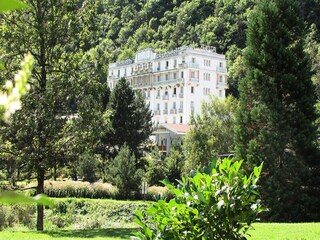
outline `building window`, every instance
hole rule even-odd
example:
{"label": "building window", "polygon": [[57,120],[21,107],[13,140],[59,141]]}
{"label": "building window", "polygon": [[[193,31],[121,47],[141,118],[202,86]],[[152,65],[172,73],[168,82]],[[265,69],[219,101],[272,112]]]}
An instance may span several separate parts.
{"label": "building window", "polygon": [[174,79],[178,78],[175,76],[178,74],[174,73],[173,76]]}
{"label": "building window", "polygon": [[180,108],[183,109],[183,101],[180,101]]}
{"label": "building window", "polygon": [[206,81],[210,81],[210,73],[204,73],[203,76],[204,80]]}
{"label": "building window", "polygon": [[158,102],[157,107],[158,112],[160,109],[160,104]]}
{"label": "building window", "polygon": [[168,91],[166,89],[165,94],[166,95],[168,95]]}
{"label": "building window", "polygon": [[157,90],[157,95],[159,98],[160,94],[160,90]]}
{"label": "building window", "polygon": [[158,83],[160,80],[160,76],[157,76]]}
{"label": "building window", "polygon": [[165,77],[166,80],[168,80],[168,74],[166,74]]}
{"label": "building window", "polygon": [[223,82],[223,76],[221,76],[223,75],[219,76],[219,82]]}
{"label": "building window", "polygon": [[173,109],[176,109],[176,102],[173,102]]}
{"label": "building window", "polygon": [[158,64],[157,70],[160,71],[161,67],[161,65],[159,61]]}
{"label": "building window", "polygon": [[195,78],[195,72],[193,70],[191,73],[191,78]]}
{"label": "building window", "polygon": [[181,78],[184,78],[184,72],[182,70],[181,74]]}
{"label": "building window", "polygon": [[194,93],[194,88],[195,87],[191,86],[191,93]]}
{"label": "building window", "polygon": [[173,94],[176,95],[176,88],[173,89]]}
{"label": "building window", "polygon": [[166,101],[165,106],[165,110],[169,109],[168,108],[168,103]]}
{"label": "building window", "polygon": [[195,63],[195,58],[192,58],[192,63]]}
{"label": "building window", "polygon": [[207,96],[208,95],[210,94],[210,88],[203,88],[203,95]]}
{"label": "building window", "polygon": [[184,117],[180,116],[180,124],[184,123],[183,122],[183,118]]}
{"label": "building window", "polygon": [[223,67],[223,62],[219,62],[219,67]]}
{"label": "building window", "polygon": [[178,60],[174,59],[174,67],[176,67],[177,63],[177,61]]}
{"label": "building window", "polygon": [[180,87],[180,93],[183,94],[183,87]]}
{"label": "building window", "polygon": [[120,77],[120,70],[118,70],[117,78],[118,77]]}
{"label": "building window", "polygon": [[209,60],[204,60],[204,66],[206,66],[210,67],[211,65],[211,61]]}
{"label": "building window", "polygon": [[166,68],[170,67],[169,66],[169,61],[166,61]]}

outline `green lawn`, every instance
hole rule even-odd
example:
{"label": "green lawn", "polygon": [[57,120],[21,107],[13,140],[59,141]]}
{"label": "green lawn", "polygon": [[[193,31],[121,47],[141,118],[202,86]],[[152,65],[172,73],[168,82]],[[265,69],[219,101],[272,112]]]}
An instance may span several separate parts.
{"label": "green lawn", "polygon": [[320,240],[320,223],[297,223],[293,224],[287,223],[255,223],[254,226],[255,230],[251,230],[250,233],[252,237],[247,239],[254,240]]}
{"label": "green lawn", "polygon": [[52,239],[59,240],[83,240],[87,239],[102,240],[130,239],[132,229],[128,228],[113,228],[109,229],[104,229],[82,230],[68,230],[52,231],[48,231],[40,233],[34,231],[16,232],[12,232],[8,231],[0,232],[0,240],[48,240],[46,239],[54,240]]}
{"label": "green lawn", "polygon": [[[89,239],[98,240],[129,239],[132,231],[130,228],[111,228],[109,229],[85,230],[70,230],[50,231],[42,233],[38,233],[34,231],[28,231],[12,232],[8,231],[0,232],[0,240],[45,240],[49,239],[62,240],[91,240]],[[255,229],[250,231],[252,236],[247,239],[252,240],[320,240],[320,223],[303,223],[299,224],[275,223],[259,223],[254,225]]]}

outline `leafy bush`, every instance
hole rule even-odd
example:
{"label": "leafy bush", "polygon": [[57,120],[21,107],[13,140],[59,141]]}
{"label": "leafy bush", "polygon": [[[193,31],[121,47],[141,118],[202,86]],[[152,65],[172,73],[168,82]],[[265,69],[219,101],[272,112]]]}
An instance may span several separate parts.
{"label": "leafy bush", "polygon": [[137,209],[145,210],[149,205],[149,203],[135,202],[123,201],[103,200],[81,199],[58,199],[55,205],[52,209],[48,209],[46,213],[47,217],[47,221],[51,222],[53,226],[60,228],[82,229],[105,228],[116,224],[120,225],[124,223],[131,223],[134,218],[134,214]]}
{"label": "leafy bush", "polygon": [[117,188],[107,183],[101,183],[97,182],[92,184],[88,182],[75,181],[71,181],[45,181],[45,194],[51,197],[66,197],[89,198],[115,198],[117,194]]}
{"label": "leafy bush", "polygon": [[224,159],[221,163],[211,168],[211,174],[197,172],[193,177],[184,178],[179,182],[180,186],[175,187],[168,182],[164,184],[174,193],[175,198],[168,202],[160,200],[148,209],[144,215],[141,211],[137,211],[135,222],[139,225],[140,229],[135,235],[140,239],[218,239],[246,239],[245,235],[250,226],[256,219],[258,214],[263,211],[259,200],[259,196],[256,190],[258,180],[263,166],[255,167],[253,173],[248,177],[243,175],[240,170],[243,161],[238,161],[233,163],[228,159]]}
{"label": "leafy bush", "polygon": [[0,230],[18,225],[24,225],[30,227],[34,218],[33,217],[36,212],[36,206],[34,205],[15,205],[1,204],[0,207]]}
{"label": "leafy bush", "polygon": [[[150,205],[150,202],[130,201],[119,201],[100,199],[86,199],[65,198],[61,199],[54,199],[55,205],[51,208],[45,208],[45,229],[55,230],[60,228],[77,229],[84,229],[103,228],[124,226],[127,227],[133,227],[133,221],[135,217],[135,212],[139,209],[143,211],[147,209]],[[36,216],[36,205],[18,205],[0,204],[0,230],[9,228],[24,227],[31,229],[35,226]]]}

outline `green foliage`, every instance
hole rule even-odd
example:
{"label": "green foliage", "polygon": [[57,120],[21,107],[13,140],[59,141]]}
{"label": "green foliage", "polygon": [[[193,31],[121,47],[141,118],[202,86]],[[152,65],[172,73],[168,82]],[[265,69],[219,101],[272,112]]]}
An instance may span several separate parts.
{"label": "green foliage", "polygon": [[33,205],[16,205],[0,204],[0,230],[6,229],[7,228],[11,228],[17,225],[24,225],[30,227],[32,227],[31,226],[33,222],[33,215],[34,215],[36,211],[36,207]]}
{"label": "green foliage", "polygon": [[[120,227],[133,227],[132,220],[133,222],[135,211],[139,209],[142,210],[146,209],[150,204],[148,202],[130,201],[117,201],[107,200],[83,199],[65,198],[67,199],[54,199],[54,207],[45,209],[46,218],[45,225],[46,228],[51,230],[56,229],[70,229],[74,230],[85,229],[90,229]],[[0,229],[8,229],[18,227],[25,227],[29,229],[34,229],[33,225],[36,218],[36,207],[33,205],[16,205],[0,204]]]}
{"label": "green foliage", "polygon": [[319,158],[316,147],[316,130],[314,123],[316,116],[314,109],[315,100],[314,95],[314,89],[311,79],[310,62],[304,50],[305,26],[300,14],[299,1],[291,0],[264,0],[259,2],[251,13],[248,25],[247,40],[247,47],[244,53],[244,62],[247,76],[240,83],[240,101],[237,119],[235,139],[236,143],[237,157],[245,161],[247,168],[258,165],[264,162],[264,172],[261,181],[261,195],[270,211],[267,216],[274,221],[290,221],[315,220],[320,218],[313,213],[319,212],[319,205],[316,197],[319,193]]}
{"label": "green foliage", "polygon": [[252,173],[248,176],[243,175],[241,169],[242,161],[233,162],[229,159],[225,159],[220,163],[213,167],[210,174],[197,172],[193,177],[183,178],[178,187],[175,187],[171,184],[167,182],[165,184],[170,190],[174,194],[175,198],[167,202],[160,200],[152,206],[144,213],[137,211],[135,221],[139,226],[139,232],[135,233],[138,239],[242,239],[246,239],[245,235],[253,222],[256,221],[257,215],[263,211],[263,209],[260,203],[256,185],[261,173],[262,167],[255,167]]}
{"label": "green foliage", "polygon": [[2,0],[1,4],[0,5],[0,12],[10,11],[12,10],[25,9],[29,7],[29,6],[18,0]]}
{"label": "green foliage", "polygon": [[210,164],[212,157],[228,153],[234,149],[233,139],[233,135],[235,120],[235,114],[238,104],[237,100],[231,96],[228,97],[224,100],[220,99],[217,97],[211,96],[211,101],[202,103],[202,109],[201,114],[194,117],[191,121],[192,128],[186,135],[184,141],[184,145],[183,147],[186,153],[186,162],[183,170],[187,173],[194,169],[206,167]]}
{"label": "green foliage", "polygon": [[120,150],[117,156],[113,160],[110,169],[110,175],[112,176],[111,180],[117,187],[119,196],[125,198],[130,198],[132,192],[135,193],[139,193],[139,189],[144,173],[143,169],[138,169],[136,159],[134,155],[131,152],[128,146],[125,144]]}
{"label": "green foliage", "polygon": [[91,183],[95,182],[98,180],[98,176],[97,176],[99,161],[98,156],[93,155],[88,153],[84,153],[80,158],[79,171],[79,175],[82,176],[84,181],[87,181]]}
{"label": "green foliage", "polygon": [[164,185],[160,182],[165,179],[169,180],[171,182],[176,183],[176,180],[181,178],[182,169],[184,165],[185,161],[183,153],[179,150],[174,147],[171,147],[170,152],[168,156],[162,156],[158,148],[155,148],[152,152],[148,153],[145,159],[147,163],[146,166],[146,180],[150,186],[154,186]]}
{"label": "green foliage", "polygon": [[53,201],[49,199],[49,198],[42,194],[40,194],[32,198],[12,191],[9,192],[0,192],[0,203],[18,204],[41,204],[47,206],[53,206]]}

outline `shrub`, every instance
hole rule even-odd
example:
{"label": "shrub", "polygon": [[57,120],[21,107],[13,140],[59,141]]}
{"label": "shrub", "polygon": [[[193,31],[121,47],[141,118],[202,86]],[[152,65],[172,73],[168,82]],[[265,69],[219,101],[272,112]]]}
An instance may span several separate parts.
{"label": "shrub", "polygon": [[36,210],[36,206],[32,205],[15,205],[1,204],[0,207],[0,230],[18,225],[24,225],[29,227],[32,225],[33,215],[35,214]]}
{"label": "shrub", "polygon": [[147,196],[146,194],[145,199],[151,200],[168,199],[172,198],[173,196],[172,194],[167,187],[155,186],[150,186],[152,187],[148,187],[147,192]]}
{"label": "shrub", "polygon": [[210,174],[197,172],[193,177],[184,178],[179,182],[180,186],[176,187],[169,183],[164,183],[176,197],[168,202],[160,200],[148,209],[144,215],[141,211],[137,211],[135,222],[139,225],[140,229],[134,234],[140,239],[217,239],[246,239],[245,235],[251,224],[256,220],[257,214],[263,210],[261,206],[256,189],[256,184],[259,178],[262,167],[255,167],[253,173],[248,177],[243,175],[240,170],[242,161],[238,161],[233,163],[228,159],[224,159],[220,165],[214,164]]}
{"label": "shrub", "polygon": [[101,183],[97,182],[92,184],[88,182],[74,181],[67,180],[69,181],[45,181],[45,194],[51,197],[66,197],[89,198],[115,198],[117,192],[117,188],[107,183]]}

